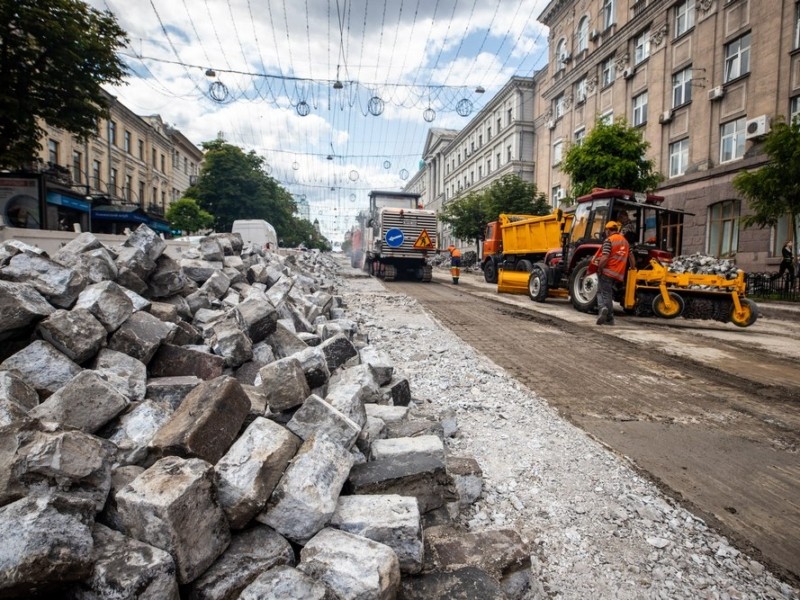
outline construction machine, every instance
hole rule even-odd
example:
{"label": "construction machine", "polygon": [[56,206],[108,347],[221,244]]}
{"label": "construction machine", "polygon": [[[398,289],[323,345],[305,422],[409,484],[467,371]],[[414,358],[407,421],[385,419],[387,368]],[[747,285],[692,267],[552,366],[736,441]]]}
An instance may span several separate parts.
{"label": "construction machine", "polygon": [[429,283],[432,278],[432,268],[427,259],[435,253],[437,246],[437,229],[438,223],[435,211],[422,209],[419,205],[420,194],[399,192],[379,191],[371,191],[370,196],[370,210],[363,222],[361,241],[363,246],[363,269],[371,275],[390,281],[402,276]]}

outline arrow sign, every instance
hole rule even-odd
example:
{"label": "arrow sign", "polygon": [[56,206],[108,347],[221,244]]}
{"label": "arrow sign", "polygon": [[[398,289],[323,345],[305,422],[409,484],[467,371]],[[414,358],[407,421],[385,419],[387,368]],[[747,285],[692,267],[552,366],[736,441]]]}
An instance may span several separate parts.
{"label": "arrow sign", "polygon": [[413,246],[414,248],[421,249],[433,249],[434,246],[430,237],[426,229],[423,229]]}
{"label": "arrow sign", "polygon": [[397,248],[403,245],[404,239],[404,235],[403,231],[398,228],[392,228],[387,230],[385,234],[385,240],[388,246],[392,248]]}

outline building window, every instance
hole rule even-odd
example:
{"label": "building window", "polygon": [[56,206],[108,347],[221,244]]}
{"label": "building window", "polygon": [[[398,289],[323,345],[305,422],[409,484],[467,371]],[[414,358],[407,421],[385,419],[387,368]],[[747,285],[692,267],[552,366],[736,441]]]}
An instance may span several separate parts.
{"label": "building window", "polygon": [[714,204],[709,207],[709,227],[708,254],[720,258],[728,258],[734,256],[738,248],[739,217],[740,205],[740,200],[728,200]]}
{"label": "building window", "polygon": [[157,187],[153,187],[152,190],[151,204],[155,206],[157,203],[157,197],[158,191]]}
{"label": "building window", "polygon": [[648,95],[646,91],[640,94],[639,94],[633,98],[633,113],[632,118],[633,126],[640,126],[646,124],[647,120],[648,104]]}
{"label": "building window", "polygon": [[589,21],[589,19],[585,15],[579,22],[576,35],[576,42],[577,52],[580,52],[588,50]]}
{"label": "building window", "polygon": [[117,192],[118,170],[116,168],[112,168],[110,171],[109,191],[116,196]]}
{"label": "building window", "polygon": [[152,167],[155,168],[157,167],[157,151],[154,147],[151,152],[152,160]]}
{"label": "building window", "polygon": [[564,197],[563,188],[559,185],[557,185],[552,188],[551,195],[551,204],[553,209],[559,208],[561,201]]}
{"label": "building window", "polygon": [[583,142],[586,135],[586,131],[585,127],[581,127],[574,132],[574,145],[580,146]]}
{"label": "building window", "polygon": [[58,164],[59,152],[59,143],[52,139],[48,139],[48,160],[50,164],[56,165]]}
{"label": "building window", "polygon": [[175,168],[179,167],[180,161],[180,155],[178,150],[174,150],[173,152],[172,159],[172,164],[173,168]]}
{"label": "building window", "polygon": [[669,144],[669,177],[676,177],[685,174],[688,164],[688,153],[689,141],[688,138]]}
{"label": "building window", "polygon": [[474,152],[475,148],[475,146],[474,141],[470,141],[470,152]]}
{"label": "building window", "polygon": [[499,151],[496,155],[497,168],[500,168],[501,164],[501,154]]}
{"label": "building window", "polygon": [[145,184],[144,180],[139,182],[138,203],[143,203],[145,194]]}
{"label": "building window", "polygon": [[162,208],[165,208],[166,206],[166,191],[162,191],[161,194],[161,204]]}
{"label": "building window", "polygon": [[488,160],[487,158],[486,164],[487,174],[490,174],[492,171],[492,162],[490,157]]}
{"label": "building window", "polygon": [[512,108],[508,108],[507,113],[507,124],[510,125],[513,121],[513,110]]}
{"label": "building window", "polygon": [[82,154],[77,151],[73,151],[72,156],[72,173],[73,181],[78,184],[82,184]]}
{"label": "building window", "polygon": [[672,75],[672,109],[691,102],[692,78],[692,68],[688,67]]}
{"label": "building window", "polygon": [[166,166],[165,155],[162,153],[160,156],[160,169],[162,173],[166,173]]}
{"label": "building window", "polygon": [[501,131],[502,127],[502,121],[500,116],[498,116],[496,122],[497,126],[497,130],[498,132]]}
{"label": "building window", "polygon": [[601,9],[601,18],[603,25],[604,31],[611,27],[614,23],[614,0],[604,0]]}
{"label": "building window", "polygon": [[695,0],[685,0],[674,7],[674,34],[676,38],[684,34],[694,26],[695,14]]}
{"label": "building window", "polygon": [[613,110],[609,110],[601,114],[598,120],[601,124],[609,125],[613,124]]}
{"label": "building window", "polygon": [[483,174],[483,169],[481,165],[479,165],[478,168],[478,178],[479,180],[482,178]]}
{"label": "building window", "polygon": [[487,141],[490,141],[492,138],[492,129],[490,125],[487,129]]}
{"label": "building window", "polygon": [[790,100],[789,119],[790,123],[792,121],[800,115],[800,96],[796,96]]}
{"label": "building window", "polygon": [[557,96],[554,100],[554,115],[556,120],[563,117],[566,111],[566,103],[564,94],[562,93]]}
{"label": "building window", "polygon": [[553,145],[553,158],[552,162],[553,166],[559,165],[563,159],[563,144],[562,140],[557,140]]}
{"label": "building window", "polygon": [[138,140],[138,156],[140,160],[144,160],[144,141],[142,140]]}
{"label": "building window", "polygon": [[188,161],[187,157],[184,157],[183,162],[183,166],[184,174],[187,175],[188,175]]}
{"label": "building window", "polygon": [[650,53],[650,34],[649,29],[647,29],[634,39],[634,66],[639,64],[649,57]]}
{"label": "building window", "polygon": [[99,190],[101,181],[100,175],[101,169],[101,163],[97,160],[93,160],[92,165],[92,171],[93,187]]}
{"label": "building window", "polygon": [[555,71],[557,72],[562,70],[566,67],[567,57],[566,42],[563,38],[557,43],[555,55],[556,61],[556,66]]}
{"label": "building window", "polygon": [[609,58],[601,63],[601,87],[605,87],[612,84],[615,78],[615,67],[613,57],[609,57]]}
{"label": "building window", "polygon": [[108,123],[108,136],[109,142],[112,146],[116,146],[117,141],[116,138],[116,123],[110,120]]}
{"label": "building window", "polygon": [[797,3],[796,6],[795,26],[794,35],[794,48],[796,49],[800,48],[800,3]]}
{"label": "building window", "polygon": [[482,147],[483,143],[483,136],[484,135],[480,134],[478,136],[478,146],[479,148]]}
{"label": "building window", "polygon": [[125,200],[130,201],[132,200],[132,175],[126,174],[125,176],[123,193]]}
{"label": "building window", "polygon": [[731,42],[725,46],[725,55],[724,82],[726,83],[746,74],[749,72],[750,52],[751,34],[749,33]]}
{"label": "building window", "polygon": [[512,147],[513,146],[509,145],[507,147],[507,162],[509,162],[509,164],[512,160]]}
{"label": "building window", "polygon": [[131,134],[128,130],[124,131],[124,150],[127,154],[131,152]]}
{"label": "building window", "polygon": [[742,158],[744,154],[745,140],[745,118],[740,118],[721,125],[720,158],[720,163],[723,163]]}
{"label": "building window", "polygon": [[575,89],[574,93],[576,105],[585,102],[587,94],[587,84],[586,77],[584,77],[575,84]]}

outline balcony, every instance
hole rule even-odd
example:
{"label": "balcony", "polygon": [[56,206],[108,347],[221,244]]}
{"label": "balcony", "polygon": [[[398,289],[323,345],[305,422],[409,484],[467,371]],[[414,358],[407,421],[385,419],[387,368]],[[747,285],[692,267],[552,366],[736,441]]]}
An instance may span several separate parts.
{"label": "balcony", "polygon": [[639,0],[632,5],[631,10],[634,19],[643,13],[647,7],[648,3],[647,0]]}

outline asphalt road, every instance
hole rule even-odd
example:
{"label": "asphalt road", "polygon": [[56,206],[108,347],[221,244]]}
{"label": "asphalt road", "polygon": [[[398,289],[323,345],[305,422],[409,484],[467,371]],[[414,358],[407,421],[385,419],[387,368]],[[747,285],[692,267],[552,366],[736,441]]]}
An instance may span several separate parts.
{"label": "asphalt road", "polygon": [[628,460],[669,494],[732,540],[739,548],[770,565],[774,571],[796,585],[800,582],[800,331],[800,321],[763,317],[747,329],[717,322],[629,317],[617,312],[617,327],[596,326],[594,316],[577,312],[564,300],[554,299],[538,305],[525,296],[500,295],[477,274],[463,273],[458,286],[452,284],[445,270],[436,270],[432,284],[398,281],[385,284],[387,288],[416,298],[435,318],[558,409],[563,416]]}

